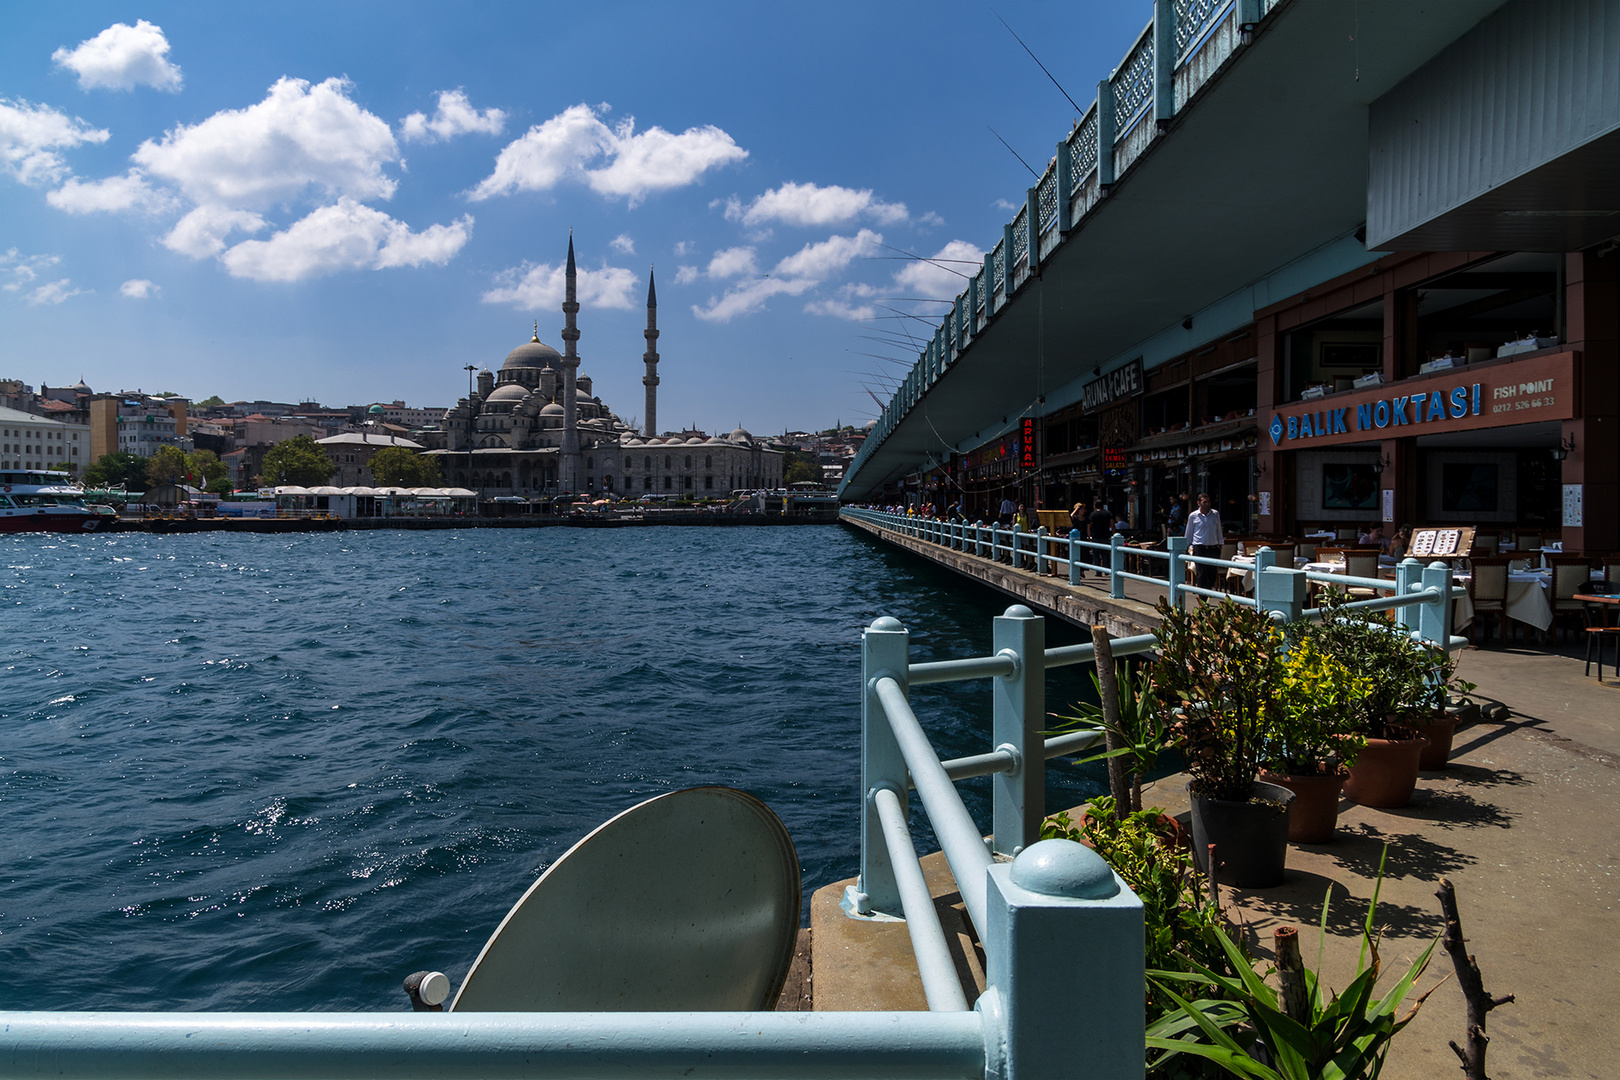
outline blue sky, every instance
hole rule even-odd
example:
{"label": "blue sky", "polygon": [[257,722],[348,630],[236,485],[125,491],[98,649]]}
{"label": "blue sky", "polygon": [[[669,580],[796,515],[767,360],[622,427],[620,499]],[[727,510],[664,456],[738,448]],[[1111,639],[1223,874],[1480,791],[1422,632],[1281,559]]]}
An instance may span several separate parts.
{"label": "blue sky", "polygon": [[[596,392],[627,422],[641,416],[647,270],[656,265],[660,331],[660,426],[767,432],[859,421],[877,410],[864,388],[901,373],[916,351],[895,335],[928,327],[896,315],[942,309],[914,298],[955,296],[962,279],[901,254],[972,259],[993,242],[1032,178],[991,128],[1039,171],[1076,111],[982,3],[224,4],[4,3],[0,51],[0,379],[242,398],[447,405],[466,393],[466,363],[496,368],[538,320],[541,340],[560,347],[560,271],[571,227],[583,275],[580,356]],[[1083,107],[1150,17],[1148,0],[1004,1],[998,10]]]}

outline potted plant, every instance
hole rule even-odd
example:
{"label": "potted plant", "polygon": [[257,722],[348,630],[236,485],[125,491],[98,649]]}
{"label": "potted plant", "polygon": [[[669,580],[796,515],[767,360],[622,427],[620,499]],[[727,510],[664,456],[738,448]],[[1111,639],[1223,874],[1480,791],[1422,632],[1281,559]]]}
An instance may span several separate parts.
{"label": "potted plant", "polygon": [[1282,717],[1285,674],[1282,632],[1265,612],[1229,601],[1201,604],[1180,612],[1160,601],[1159,659],[1153,666],[1153,687],[1159,707],[1166,711],[1176,748],[1181,751],[1190,780],[1194,858],[1206,872],[1208,847],[1215,844],[1220,881],[1243,887],[1264,887],[1280,883],[1285,867],[1291,790],[1256,779],[1267,745],[1273,741]]}
{"label": "potted plant", "polygon": [[1260,779],[1288,788],[1295,796],[1289,815],[1289,840],[1296,843],[1324,843],[1331,839],[1335,829],[1341,787],[1365,740],[1358,726],[1357,703],[1367,695],[1370,679],[1355,673],[1321,646],[1321,626],[1305,626],[1297,635],[1284,661],[1283,706],[1279,723],[1264,750]]}
{"label": "potted plant", "polygon": [[1480,708],[1471,695],[1477,688],[1476,684],[1461,679],[1456,673],[1459,655],[1441,650],[1432,708],[1426,721],[1420,724],[1420,733],[1428,740],[1419,758],[1419,771],[1439,771],[1447,767],[1456,729],[1459,725],[1477,722]]}
{"label": "potted plant", "polygon": [[1409,633],[1364,610],[1345,608],[1342,594],[1331,593],[1323,600],[1324,617],[1317,636],[1322,648],[1350,669],[1368,678],[1367,692],[1354,704],[1356,723],[1365,740],[1344,784],[1344,794],[1361,805],[1378,808],[1397,808],[1407,805],[1415,788],[1421,752],[1428,742],[1417,729],[1432,707],[1436,675],[1445,653],[1441,649],[1413,639]]}

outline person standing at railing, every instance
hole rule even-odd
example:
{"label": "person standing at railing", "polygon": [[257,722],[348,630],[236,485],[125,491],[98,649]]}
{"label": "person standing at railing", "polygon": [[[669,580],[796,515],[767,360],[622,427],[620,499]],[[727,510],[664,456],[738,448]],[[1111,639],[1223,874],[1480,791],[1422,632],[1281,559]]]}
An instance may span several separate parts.
{"label": "person standing at railing", "polygon": [[1011,526],[1018,506],[1012,499],[1010,494],[1006,494],[1002,500],[999,509],[999,523],[1004,526]]}
{"label": "person standing at railing", "polygon": [[[1216,558],[1220,556],[1224,542],[1220,516],[1213,508],[1210,496],[1206,493],[1199,493],[1197,510],[1189,514],[1184,535],[1189,544],[1189,554],[1202,557]],[[1216,566],[1197,565],[1195,583],[1198,588],[1213,589],[1217,579]]]}
{"label": "person standing at railing", "polygon": [[[1087,539],[1095,543],[1109,543],[1113,519],[1103,499],[1097,499],[1091,512],[1087,518]],[[1093,548],[1090,552],[1090,561],[1096,565],[1099,576],[1107,577],[1109,563],[1107,553]]]}

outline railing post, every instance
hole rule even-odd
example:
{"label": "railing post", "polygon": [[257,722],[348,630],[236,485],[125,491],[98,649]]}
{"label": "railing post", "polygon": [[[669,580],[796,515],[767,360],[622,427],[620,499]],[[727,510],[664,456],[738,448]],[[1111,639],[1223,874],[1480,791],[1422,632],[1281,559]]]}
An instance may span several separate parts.
{"label": "railing post", "polygon": [[[1423,572],[1422,564],[1414,558],[1407,557],[1400,562],[1395,568],[1396,595],[1400,597],[1409,597],[1414,590],[1421,587]],[[1394,609],[1398,623],[1404,629],[1411,631],[1419,629],[1419,613],[1414,606],[1409,605]]]}
{"label": "railing post", "polygon": [[1103,191],[1115,182],[1114,144],[1115,133],[1114,96],[1112,82],[1108,79],[1103,79],[1098,84],[1096,108],[1097,160],[1097,173],[1099,189]]}
{"label": "railing post", "polygon": [[1069,581],[1072,586],[1080,583],[1082,579],[1084,550],[1080,545],[1081,535],[1079,529],[1070,529],[1069,534]]}
{"label": "railing post", "polygon": [[874,790],[886,786],[892,788],[906,807],[908,779],[905,763],[891,725],[874,688],[879,677],[894,678],[908,695],[909,634],[899,621],[891,617],[880,617],[862,632],[862,669],[863,673],[861,827],[860,871],[856,886],[846,889],[845,910],[863,915],[877,911],[898,915],[901,910],[899,892],[873,799]]}
{"label": "railing post", "polygon": [[[1032,846],[1009,863],[987,868],[985,947],[987,989],[976,1006],[984,1016],[992,1056],[1001,1067],[986,1071],[1004,1080],[1046,1080],[1053,1077],[1105,1080],[1142,1076],[1145,1021],[1144,926],[1142,902],[1094,851],[1070,840],[1046,840]],[[1086,1034],[1083,1048],[1076,1047],[1074,1003],[1084,1001]]]}
{"label": "railing post", "polygon": [[1176,60],[1175,6],[1173,0],[1154,0],[1154,72],[1153,103],[1155,120],[1160,123],[1170,120],[1175,115],[1174,88],[1174,75]]}
{"label": "railing post", "polygon": [[1021,532],[1016,518],[1011,527],[1011,542],[1008,563],[1014,568],[1018,567],[1020,556],[1020,540]]}
{"label": "railing post", "polygon": [[995,677],[993,691],[992,743],[995,749],[1009,748],[1019,762],[1013,772],[997,774],[993,781],[993,851],[1011,855],[1038,840],[1045,809],[1044,766],[1044,742],[1041,733],[1045,725],[1045,646],[1044,621],[1024,605],[1013,605],[994,620],[993,648],[997,655],[1013,654],[1017,660],[1013,675]]}
{"label": "railing post", "polygon": [[1039,575],[1046,575],[1046,555],[1048,539],[1048,529],[1043,525],[1038,527],[1036,535],[1036,549],[1035,572]]}
{"label": "railing post", "polygon": [[984,557],[984,544],[983,540],[984,524],[981,520],[974,524],[974,550],[973,552],[976,557]]}
{"label": "railing post", "polygon": [[1256,607],[1262,611],[1282,613],[1285,622],[1290,623],[1298,620],[1303,609],[1307,592],[1307,580],[1305,571],[1268,565],[1261,569],[1257,552],[1256,577]]}
{"label": "railing post", "polygon": [[1110,539],[1110,598],[1119,599],[1125,597],[1123,572],[1124,568],[1124,556],[1123,549],[1124,539],[1121,533],[1115,532]]}
{"label": "railing post", "polygon": [[1426,589],[1438,589],[1441,593],[1436,599],[1420,605],[1419,635],[1423,639],[1444,649],[1449,649],[1451,614],[1450,590],[1452,585],[1452,572],[1446,563],[1435,561],[1422,570],[1422,586]]}
{"label": "railing post", "polygon": [[1259,575],[1265,570],[1275,565],[1275,551],[1268,546],[1263,546],[1254,554],[1255,564],[1255,607],[1259,610],[1265,610],[1260,600],[1259,581]]}
{"label": "railing post", "polygon": [[1188,541],[1184,536],[1172,536],[1167,539],[1167,549],[1169,553],[1167,577],[1167,602],[1173,610],[1180,610],[1183,602],[1182,588],[1185,578],[1185,565],[1182,560],[1188,546]]}
{"label": "railing post", "polygon": [[990,525],[990,558],[992,562],[1000,562],[999,546],[999,537],[1000,529],[999,522],[993,521]]}

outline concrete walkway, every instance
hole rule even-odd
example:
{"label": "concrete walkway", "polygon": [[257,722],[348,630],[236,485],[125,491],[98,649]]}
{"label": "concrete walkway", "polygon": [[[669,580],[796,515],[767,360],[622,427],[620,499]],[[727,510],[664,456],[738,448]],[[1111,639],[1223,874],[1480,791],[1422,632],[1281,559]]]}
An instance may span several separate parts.
{"label": "concrete walkway", "polygon": [[[1281,887],[1257,891],[1223,889],[1223,900],[1260,957],[1268,957],[1273,929],[1284,924],[1299,926],[1307,962],[1314,963],[1323,897],[1332,892],[1324,971],[1330,985],[1342,987],[1354,974],[1358,933],[1386,843],[1389,851],[1377,921],[1383,929],[1383,970],[1398,972],[1440,932],[1441,918],[1434,888],[1442,875],[1455,884],[1464,927],[1490,993],[1518,996],[1489,1017],[1489,1068],[1493,1077],[1611,1077],[1620,1072],[1612,1040],[1613,1018],[1620,1014],[1620,883],[1615,808],[1620,799],[1620,681],[1583,676],[1578,644],[1543,648],[1493,647],[1465,651],[1459,674],[1479,685],[1479,695],[1505,705],[1496,719],[1459,731],[1449,769],[1424,775],[1410,807],[1388,812],[1342,803],[1338,837],[1330,844],[1290,849],[1288,878]],[[815,1009],[923,1009],[904,925],[849,920],[837,906],[844,883],[819,890],[812,903]],[[1464,1006],[1447,955],[1437,951],[1423,988],[1449,977],[1395,1044],[1385,1076],[1397,1080],[1454,1075],[1458,1064],[1446,1041],[1464,1038]],[[938,854],[924,860],[939,903],[956,929],[958,967],[971,999],[982,984],[982,960]],[[1153,784],[1146,798],[1175,815],[1187,810],[1181,777]]]}

